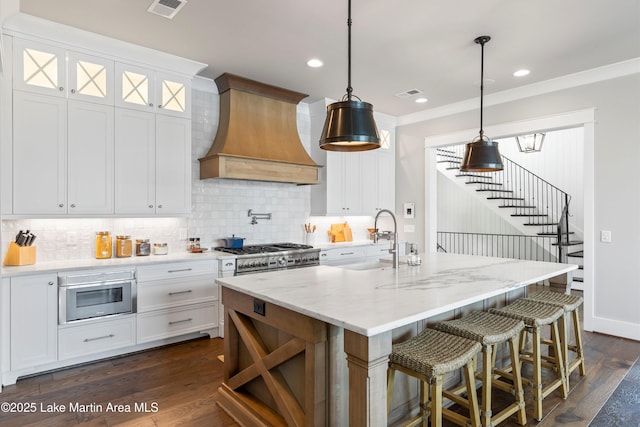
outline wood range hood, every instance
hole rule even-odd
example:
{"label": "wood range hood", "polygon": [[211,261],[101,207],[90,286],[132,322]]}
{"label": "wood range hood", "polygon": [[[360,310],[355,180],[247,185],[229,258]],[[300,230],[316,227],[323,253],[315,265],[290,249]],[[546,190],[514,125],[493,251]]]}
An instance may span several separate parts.
{"label": "wood range hood", "polygon": [[220,96],[220,118],[217,134],[208,153],[200,159],[200,179],[217,178],[226,178],[302,184],[318,184],[318,166],[303,147],[298,134],[296,105],[308,95],[258,82],[231,74],[225,73],[215,79]]}

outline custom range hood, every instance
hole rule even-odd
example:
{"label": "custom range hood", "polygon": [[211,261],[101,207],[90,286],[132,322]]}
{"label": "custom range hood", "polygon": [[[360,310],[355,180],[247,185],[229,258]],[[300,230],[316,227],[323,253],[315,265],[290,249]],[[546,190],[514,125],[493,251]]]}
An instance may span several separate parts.
{"label": "custom range hood", "polygon": [[220,118],[217,134],[208,153],[200,159],[200,179],[217,178],[224,178],[305,184],[318,184],[318,166],[312,159],[302,145],[298,135],[296,120],[296,105],[307,95],[258,82],[234,75],[226,73],[215,79],[220,96]]}

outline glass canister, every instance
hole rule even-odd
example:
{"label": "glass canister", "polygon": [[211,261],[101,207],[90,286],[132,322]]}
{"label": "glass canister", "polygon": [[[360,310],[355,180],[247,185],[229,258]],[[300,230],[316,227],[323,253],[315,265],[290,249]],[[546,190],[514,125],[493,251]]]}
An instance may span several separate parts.
{"label": "glass canister", "polygon": [[120,258],[125,257],[132,257],[132,243],[131,236],[127,235],[117,235],[116,238],[116,251],[115,249],[116,257]]}
{"label": "glass canister", "polygon": [[154,249],[153,247],[154,255],[167,255],[168,253],[168,247],[167,243],[154,243]]}
{"label": "glass canister", "polygon": [[146,256],[150,255],[151,246],[149,240],[150,239],[137,239],[136,242],[136,255],[139,256]]}
{"label": "glass canister", "polygon": [[111,236],[109,231],[102,231],[96,232],[95,245],[95,255],[96,259],[106,259],[112,257],[112,241]]}

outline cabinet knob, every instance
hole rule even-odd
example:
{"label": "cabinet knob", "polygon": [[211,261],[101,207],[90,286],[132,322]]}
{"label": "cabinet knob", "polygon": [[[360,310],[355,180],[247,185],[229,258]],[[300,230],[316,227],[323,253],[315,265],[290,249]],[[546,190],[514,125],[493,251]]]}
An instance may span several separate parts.
{"label": "cabinet knob", "polygon": [[153,107],[153,103],[149,103],[149,105],[148,103],[149,107]]}
{"label": "cabinet knob", "polygon": [[162,207],[163,209],[163,205],[159,204],[161,205],[156,206],[161,209]]}
{"label": "cabinet knob", "polygon": [[76,91],[75,89],[71,89],[70,91],[73,95],[74,93],[75,95]]}
{"label": "cabinet knob", "polygon": [[151,205],[148,205],[149,208],[153,208],[154,206],[150,204]]}
{"label": "cabinet knob", "polygon": [[162,105],[158,105],[159,110],[160,109],[164,107]]}
{"label": "cabinet knob", "polygon": [[77,206],[75,204],[71,204],[70,206],[71,208],[75,208]]}
{"label": "cabinet knob", "polygon": [[53,286],[54,284],[54,282],[53,281],[49,281],[48,284],[49,286]]}
{"label": "cabinet knob", "polygon": [[63,208],[64,206],[64,204],[60,203],[58,206],[58,207]]}
{"label": "cabinet knob", "polygon": [[61,86],[57,89],[61,92],[65,91],[64,90],[64,87]]}

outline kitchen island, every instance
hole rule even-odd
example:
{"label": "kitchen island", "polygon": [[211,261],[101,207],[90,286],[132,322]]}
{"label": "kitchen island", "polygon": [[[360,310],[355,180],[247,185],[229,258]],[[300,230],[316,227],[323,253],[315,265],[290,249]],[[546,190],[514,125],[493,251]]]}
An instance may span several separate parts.
{"label": "kitchen island", "polygon": [[[386,375],[393,330],[444,313],[520,289],[548,279],[569,289],[574,265],[438,253],[423,254],[421,266],[401,265],[398,270],[380,263],[339,267],[324,266],[218,279],[225,308],[225,378],[220,390],[220,406],[242,425],[316,425],[384,426],[387,422],[386,403]],[[347,354],[348,378],[334,372]],[[335,336],[343,339],[343,347],[335,345]]]}

